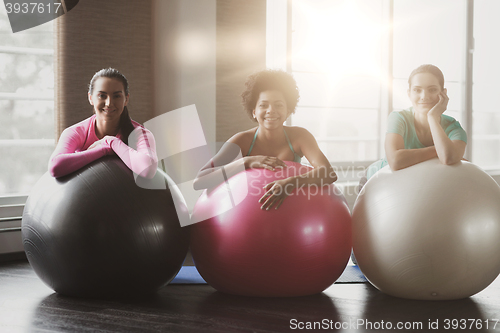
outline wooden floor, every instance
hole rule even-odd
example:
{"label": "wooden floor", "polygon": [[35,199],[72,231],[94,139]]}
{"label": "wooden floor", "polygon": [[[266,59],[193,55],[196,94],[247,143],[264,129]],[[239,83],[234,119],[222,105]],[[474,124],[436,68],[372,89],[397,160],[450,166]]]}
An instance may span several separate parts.
{"label": "wooden floor", "polygon": [[[291,298],[258,298],[238,297],[219,293],[207,285],[169,285],[158,292],[155,297],[144,299],[104,301],[63,297],[55,293],[41,282],[26,261],[0,262],[0,332],[196,332],[277,332],[300,331],[298,326],[317,323],[325,325],[319,331],[360,332],[385,332],[390,323],[394,331],[412,332],[489,331],[500,331],[500,322],[494,327],[500,316],[500,278],[479,294],[465,300],[435,302],[406,300],[391,297],[381,293],[368,284],[334,284],[321,294],[307,297]],[[476,325],[482,324],[482,329],[470,328],[473,318]],[[438,324],[438,330],[429,330],[429,323]],[[451,319],[457,319],[458,328],[454,330]],[[466,329],[459,329],[465,320],[469,320]],[[406,325],[407,329],[397,329],[397,324]],[[343,325],[344,329],[334,330],[335,326]],[[448,322],[450,329],[445,329]]]}

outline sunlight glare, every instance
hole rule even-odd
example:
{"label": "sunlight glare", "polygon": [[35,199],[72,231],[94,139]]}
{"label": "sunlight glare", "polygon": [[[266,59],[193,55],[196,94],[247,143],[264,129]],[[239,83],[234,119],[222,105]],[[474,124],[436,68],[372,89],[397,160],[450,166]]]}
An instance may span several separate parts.
{"label": "sunlight glare", "polygon": [[347,0],[323,2],[329,6],[314,6],[307,0],[294,0],[297,15],[296,22],[300,27],[296,27],[295,31],[303,31],[302,35],[296,35],[293,56],[295,62],[306,63],[315,70],[328,73],[330,84],[334,85],[348,75],[381,76],[380,59],[380,46],[382,35],[385,29],[381,22],[363,8],[359,1]]}

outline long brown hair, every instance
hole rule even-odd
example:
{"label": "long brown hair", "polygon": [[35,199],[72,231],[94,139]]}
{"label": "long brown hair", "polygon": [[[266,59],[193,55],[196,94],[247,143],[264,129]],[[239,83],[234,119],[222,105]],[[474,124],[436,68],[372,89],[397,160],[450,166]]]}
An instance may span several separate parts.
{"label": "long brown hair", "polygon": [[410,89],[411,87],[411,81],[413,77],[417,74],[422,73],[429,73],[433,75],[437,78],[440,85],[441,89],[444,89],[444,76],[442,72],[437,66],[429,64],[425,64],[418,67],[412,71],[409,77],[408,82]]}

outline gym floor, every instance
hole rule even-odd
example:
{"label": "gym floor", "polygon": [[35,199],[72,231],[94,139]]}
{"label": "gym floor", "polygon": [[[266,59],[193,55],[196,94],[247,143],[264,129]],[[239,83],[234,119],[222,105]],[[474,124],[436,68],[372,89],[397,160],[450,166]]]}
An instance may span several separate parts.
{"label": "gym floor", "polygon": [[306,330],[316,327],[315,331],[370,332],[399,331],[413,332],[484,331],[500,331],[500,277],[483,291],[467,299],[452,301],[415,301],[396,298],[383,294],[367,283],[349,284],[335,284],[320,294],[306,297],[288,298],[256,298],[232,296],[217,292],[209,285],[169,285],[162,289],[153,297],[140,299],[99,300],[71,298],[58,295],[42,283],[25,260],[0,262],[0,332],[203,332],[281,332]]}

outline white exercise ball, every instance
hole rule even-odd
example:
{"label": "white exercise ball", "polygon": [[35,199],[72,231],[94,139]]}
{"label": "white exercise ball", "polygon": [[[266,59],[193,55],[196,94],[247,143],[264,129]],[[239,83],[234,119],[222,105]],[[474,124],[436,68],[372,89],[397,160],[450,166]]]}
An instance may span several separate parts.
{"label": "white exercise ball", "polygon": [[359,267],[371,284],[383,292],[396,297],[425,300],[448,300],[466,298],[486,288],[500,274],[500,187],[492,178],[476,165],[463,161],[450,166],[442,165],[437,158],[394,172],[387,166],[370,178],[361,191],[353,207],[353,250]]}

